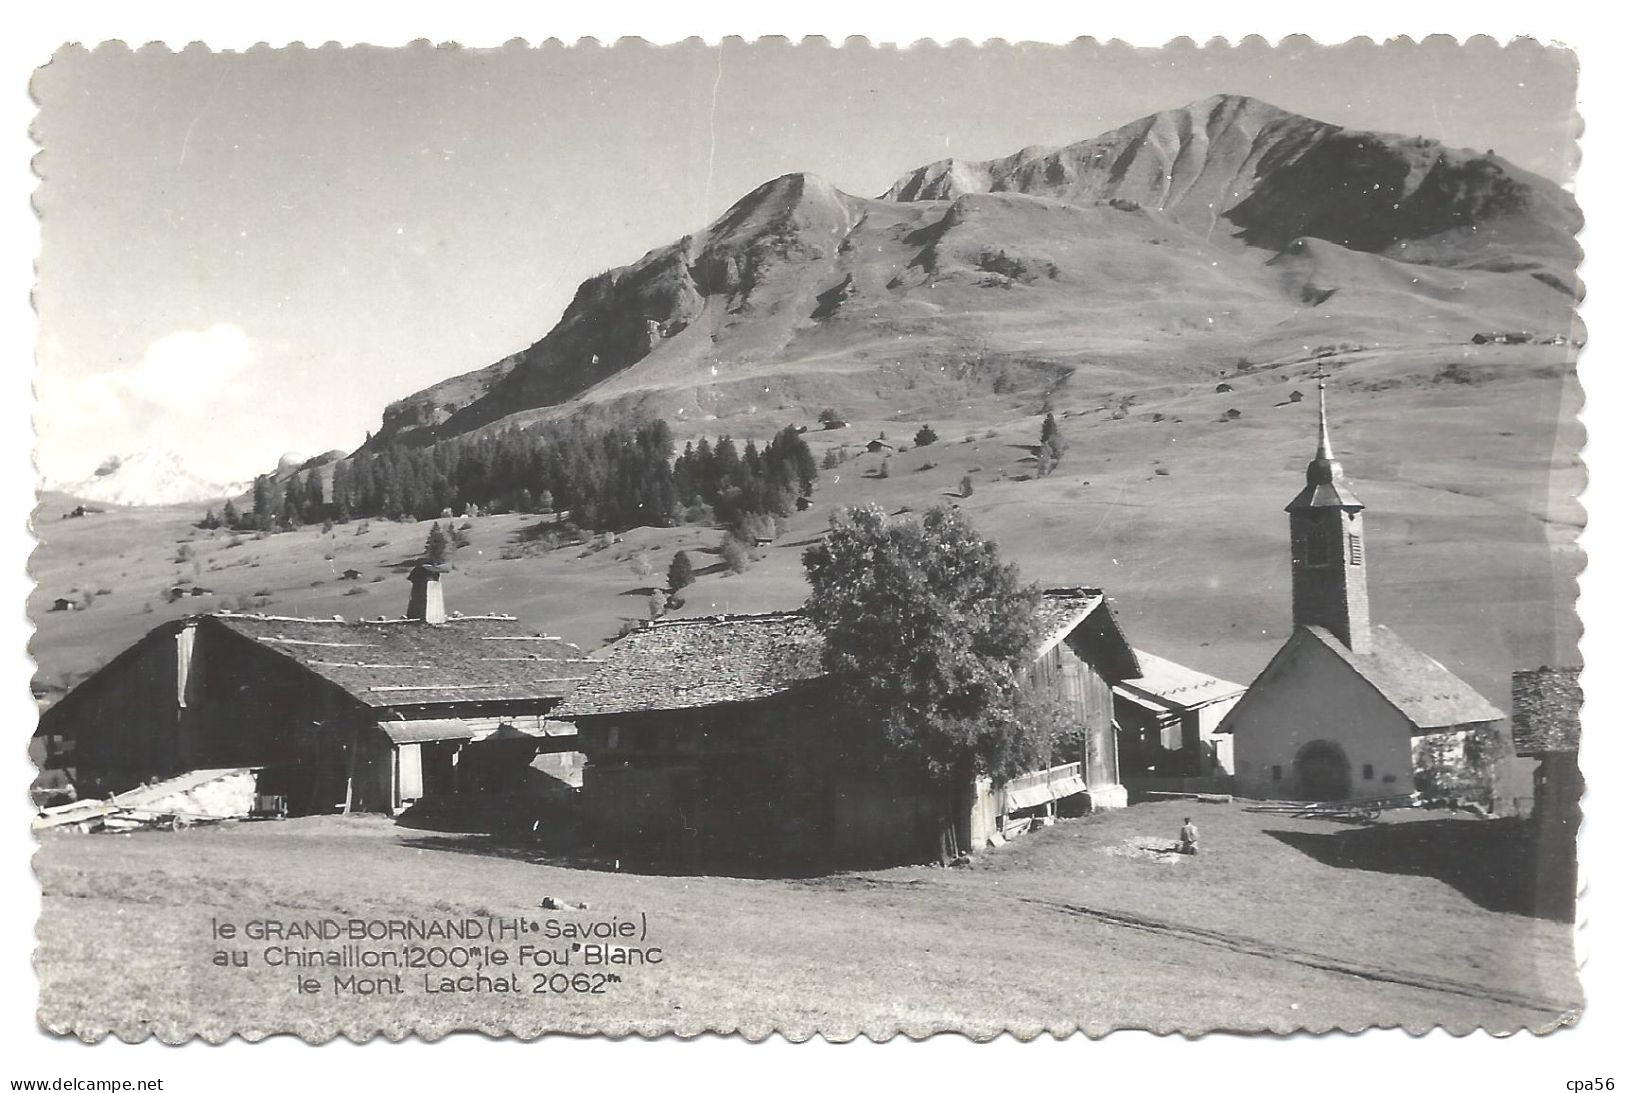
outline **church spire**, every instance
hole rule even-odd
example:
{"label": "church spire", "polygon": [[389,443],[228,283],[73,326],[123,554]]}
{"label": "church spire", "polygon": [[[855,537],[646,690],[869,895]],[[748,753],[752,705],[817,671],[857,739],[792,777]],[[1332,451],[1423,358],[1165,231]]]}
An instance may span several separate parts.
{"label": "church spire", "polygon": [[1319,444],[1316,459],[1330,462],[1334,460],[1329,434],[1328,420],[1326,406],[1326,375],[1322,372],[1317,372],[1319,409]]}
{"label": "church spire", "polygon": [[1294,626],[1315,626],[1327,630],[1352,652],[1365,653],[1371,649],[1370,628],[1364,562],[1362,503],[1352,494],[1331,446],[1326,400],[1326,373],[1317,370],[1319,412],[1317,449],[1306,469],[1306,484],[1287,507],[1291,523]]}
{"label": "church spire", "polygon": [[1326,373],[1317,369],[1319,416],[1317,450],[1306,471],[1306,486],[1287,508],[1289,512],[1304,508],[1335,507],[1357,512],[1363,506],[1347,487],[1341,463],[1334,456],[1330,439],[1328,417],[1326,406]]}

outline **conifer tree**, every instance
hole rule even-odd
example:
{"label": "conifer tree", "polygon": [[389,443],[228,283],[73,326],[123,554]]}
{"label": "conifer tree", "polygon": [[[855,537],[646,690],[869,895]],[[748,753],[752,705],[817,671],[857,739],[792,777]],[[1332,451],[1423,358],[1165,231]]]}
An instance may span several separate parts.
{"label": "conifer tree", "polygon": [[424,553],[424,561],[432,565],[440,565],[446,562],[449,552],[449,541],[439,522],[435,522],[431,527],[425,542]]}

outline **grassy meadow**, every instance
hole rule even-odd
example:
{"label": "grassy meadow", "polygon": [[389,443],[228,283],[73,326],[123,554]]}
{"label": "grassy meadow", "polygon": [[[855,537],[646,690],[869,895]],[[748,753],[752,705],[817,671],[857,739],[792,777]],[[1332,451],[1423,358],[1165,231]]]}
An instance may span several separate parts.
{"label": "grassy meadow", "polygon": [[[551,860],[528,844],[406,827],[376,816],[334,817],[125,835],[47,837],[35,861],[45,897],[37,955],[43,1025],[70,1036],[251,1037],[286,1031],[315,1039],[448,1031],[697,1032],[881,1037],[956,1029],[978,1036],[1138,1027],[1160,1031],[1426,1028],[1551,1029],[1581,1004],[1568,927],[1522,914],[1519,895],[1527,879],[1508,824],[1427,813],[1366,828],[1176,801],[1062,822],[983,855],[967,868],[912,867],[810,878],[639,875]],[[211,967],[210,919],[410,918],[485,915],[600,921],[644,915],[666,962],[630,969],[602,995],[463,994],[376,996],[300,995],[288,969]],[[1160,854],[1192,808],[1203,831],[1203,852],[1194,858]],[[546,897],[588,910],[542,911]],[[1447,859],[1426,848],[1449,844]]]}

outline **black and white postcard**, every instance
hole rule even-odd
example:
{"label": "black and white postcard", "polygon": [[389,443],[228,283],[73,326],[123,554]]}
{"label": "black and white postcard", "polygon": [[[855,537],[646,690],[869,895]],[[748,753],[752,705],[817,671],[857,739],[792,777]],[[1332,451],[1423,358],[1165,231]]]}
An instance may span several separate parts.
{"label": "black and white postcard", "polygon": [[802,40],[141,49],[116,42],[62,45],[34,74],[38,233],[32,585],[38,1020],[43,1035],[91,1041],[576,1034],[818,1038],[1402,1030],[1566,1035],[1587,1013],[1577,954],[1583,449],[1578,57],[1550,41],[1420,41],[875,45]]}

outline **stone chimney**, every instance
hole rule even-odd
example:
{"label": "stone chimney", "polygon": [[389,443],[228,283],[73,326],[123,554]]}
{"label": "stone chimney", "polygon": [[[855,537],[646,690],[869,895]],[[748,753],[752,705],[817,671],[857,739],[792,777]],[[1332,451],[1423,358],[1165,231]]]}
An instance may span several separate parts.
{"label": "stone chimney", "polygon": [[432,625],[439,625],[447,621],[441,579],[444,569],[436,565],[420,564],[409,573],[408,578],[412,585],[406,617],[410,619],[423,621]]}

